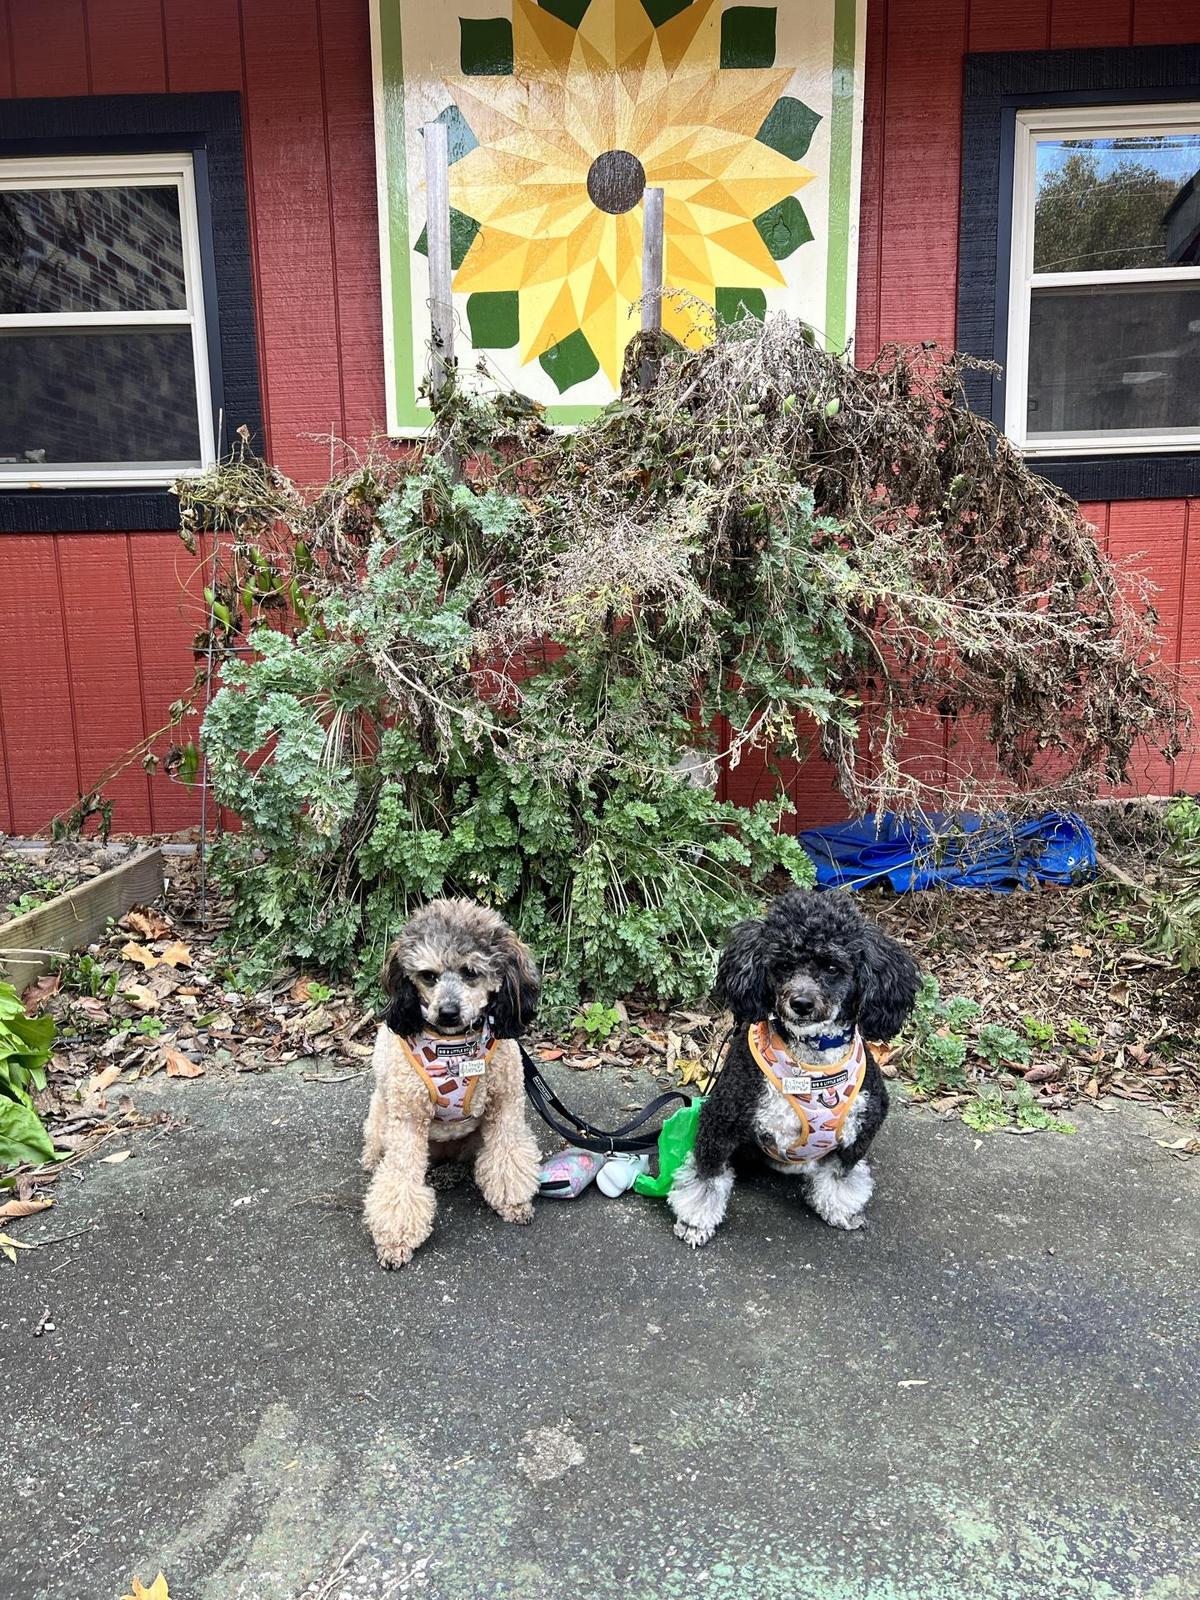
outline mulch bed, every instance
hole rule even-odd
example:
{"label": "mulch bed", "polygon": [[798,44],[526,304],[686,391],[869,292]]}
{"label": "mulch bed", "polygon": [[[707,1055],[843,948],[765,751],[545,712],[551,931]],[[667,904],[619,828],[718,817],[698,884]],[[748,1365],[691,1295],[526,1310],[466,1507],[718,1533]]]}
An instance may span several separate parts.
{"label": "mulch bed", "polygon": [[[312,1081],[336,1081],[367,1074],[375,1021],[347,985],[328,984],[317,973],[284,970],[268,988],[249,996],[232,987],[228,956],[216,942],[223,921],[219,902],[199,921],[195,859],[173,858],[167,894],[161,906],[134,909],[82,958],[76,956],[25,992],[29,1007],[55,1016],[60,1036],[39,1108],[57,1143],[81,1158],[119,1134],[158,1121],[167,1133],[187,1111],[184,1091],[155,1119],[138,1112],[128,1091],[135,1080],[256,1072],[302,1060]],[[1038,1103],[1055,1111],[1083,1100],[1110,1106],[1123,1099],[1159,1106],[1176,1121],[1200,1121],[1200,979],[1136,948],[1114,918],[1097,915],[1088,889],[1057,889],[1008,896],[939,892],[894,896],[875,891],[864,896],[863,909],[913,950],[924,969],[937,976],[943,997],[966,994],[983,1008],[979,1023],[1002,1022],[1022,1033],[1027,1017],[1054,1030],[1053,1041],[1033,1046],[1028,1069],[993,1066],[970,1056],[968,1090],[931,1097],[933,1111],[953,1116],[984,1081],[1034,1084]],[[569,1031],[533,1041],[539,1055],[579,1071],[607,1069],[614,1087],[614,1114],[637,1104],[633,1070],[649,1070],[665,1084],[702,1084],[727,1032],[728,1020],[704,1005],[668,1013],[631,1002],[617,1007],[622,1023],[602,1042]],[[61,1167],[36,1177],[18,1173],[17,1194],[28,1195],[56,1178]],[[903,1048],[884,1063],[889,1076],[906,1076]]]}

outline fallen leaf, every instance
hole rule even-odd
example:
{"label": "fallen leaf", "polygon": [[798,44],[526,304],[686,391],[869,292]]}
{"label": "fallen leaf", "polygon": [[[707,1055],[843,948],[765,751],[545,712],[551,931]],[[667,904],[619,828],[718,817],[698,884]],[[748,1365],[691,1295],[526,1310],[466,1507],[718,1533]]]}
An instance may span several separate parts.
{"label": "fallen leaf", "polygon": [[170,1046],[164,1045],[160,1049],[161,1063],[166,1065],[167,1076],[177,1078],[193,1078],[204,1074],[205,1067],[193,1061],[184,1053]]}
{"label": "fallen leaf", "polygon": [[141,1011],[152,1011],[158,1009],[160,997],[155,994],[149,989],[135,983],[129,983],[120,990],[122,996],[128,999]]}
{"label": "fallen leaf", "polygon": [[561,1059],[565,1053],[563,1049],[555,1047],[556,1048],[544,1048],[539,1050],[540,1059],[547,1061],[552,1061]]}
{"label": "fallen leaf", "polygon": [[1109,990],[1109,999],[1115,1004],[1125,1009],[1129,1009],[1130,1001],[1130,986],[1126,983],[1118,983]]}
{"label": "fallen leaf", "polygon": [[81,1014],[90,1020],[100,1022],[108,1022],[110,1014],[105,1004],[96,997],[86,996],[71,1001],[72,1010]]}
{"label": "fallen leaf", "polygon": [[87,1082],[85,1093],[90,1096],[102,1094],[105,1090],[119,1079],[123,1070],[121,1066],[116,1064],[111,1064]]}
{"label": "fallen leaf", "polygon": [[679,1075],[678,1081],[681,1086],[686,1086],[693,1083],[700,1087],[707,1075],[707,1070],[704,1064],[699,1058],[677,1057],[675,1065]]}
{"label": "fallen leaf", "polygon": [[183,966],[190,967],[192,963],[192,958],[189,946],[181,942],[176,941],[167,946],[164,950],[160,959],[163,963],[176,968]]}
{"label": "fallen leaf", "polygon": [[135,1575],[132,1580],[132,1593],[122,1596],[120,1600],[170,1600],[167,1583],[161,1570],[148,1588],[142,1584],[140,1578]]}
{"label": "fallen leaf", "polygon": [[1070,947],[1071,954],[1080,959],[1090,958],[1094,953],[1092,947],[1080,944],[1075,944]]}
{"label": "fallen leaf", "polygon": [[168,938],[173,931],[172,923],[155,910],[143,907],[133,907],[121,920],[121,925],[149,940]]}
{"label": "fallen leaf", "polygon": [[38,1199],[16,1200],[9,1201],[0,1206],[0,1220],[7,1220],[19,1218],[30,1215],[48,1208],[55,1202],[50,1198]]}
{"label": "fallen leaf", "polygon": [[1055,1063],[1032,1066],[1024,1072],[1023,1077],[1024,1081],[1031,1084],[1051,1081],[1059,1076],[1061,1069],[1059,1064]]}
{"label": "fallen leaf", "polygon": [[6,1233],[0,1231],[0,1250],[11,1263],[15,1264],[17,1259],[16,1250],[21,1249],[29,1250],[37,1247],[32,1244],[23,1242],[12,1237]]}
{"label": "fallen leaf", "polygon": [[37,1014],[48,999],[58,992],[61,986],[61,976],[57,973],[42,975],[24,990],[21,997],[24,1007],[30,1016]]}
{"label": "fallen leaf", "polygon": [[128,1148],[100,1158],[99,1161],[104,1164],[118,1164],[122,1163],[132,1155],[132,1150]]}
{"label": "fallen leaf", "polygon": [[157,966],[160,959],[144,946],[130,940],[121,949],[120,954],[123,959],[138,963],[147,970]]}

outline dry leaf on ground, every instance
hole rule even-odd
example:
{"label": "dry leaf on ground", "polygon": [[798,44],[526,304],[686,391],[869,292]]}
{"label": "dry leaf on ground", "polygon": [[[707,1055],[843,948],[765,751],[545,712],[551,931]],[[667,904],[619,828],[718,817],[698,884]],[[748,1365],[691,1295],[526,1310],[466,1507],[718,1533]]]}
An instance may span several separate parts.
{"label": "dry leaf on ground", "polygon": [[121,920],[121,925],[149,940],[168,938],[174,930],[171,922],[155,909],[137,906],[131,909]]}
{"label": "dry leaf on ground", "polygon": [[152,1011],[158,1009],[160,997],[147,988],[135,983],[129,983],[122,987],[120,993],[139,1009],[143,1011]]}
{"label": "dry leaf on ground", "polygon": [[27,1250],[36,1248],[35,1245],[18,1240],[3,1232],[0,1232],[0,1251],[11,1263],[15,1264],[17,1260],[16,1251],[20,1249]]}
{"label": "dry leaf on ground", "polygon": [[172,967],[191,966],[192,962],[192,957],[190,949],[186,944],[176,941],[167,946],[164,950],[160,958],[162,962]]}
{"label": "dry leaf on ground", "polygon": [[20,1218],[47,1209],[55,1202],[50,1198],[12,1200],[0,1205],[0,1221]]}
{"label": "dry leaf on ground", "polygon": [[57,973],[42,975],[24,990],[21,997],[23,1005],[29,1015],[36,1015],[44,1004],[53,996],[58,993],[61,987],[61,976]]}
{"label": "dry leaf on ground", "polygon": [[116,1064],[110,1064],[88,1082],[86,1089],[87,1095],[96,1095],[100,1094],[119,1079],[123,1070],[121,1066]]}
{"label": "dry leaf on ground", "polygon": [[147,970],[159,965],[159,958],[143,945],[130,941],[121,948],[120,954],[123,959],[138,963]]}
{"label": "dry leaf on ground", "polygon": [[203,1066],[193,1061],[184,1053],[168,1045],[162,1045],[160,1055],[168,1076],[178,1078],[193,1078],[203,1075],[205,1070]]}
{"label": "dry leaf on ground", "polygon": [[127,1148],[109,1155],[98,1158],[100,1162],[106,1164],[118,1164],[122,1163],[132,1155],[133,1151]]}
{"label": "dry leaf on ground", "polygon": [[135,1575],[132,1580],[132,1592],[121,1597],[121,1600],[170,1600],[167,1583],[161,1571],[160,1571],[149,1588],[142,1584],[140,1578]]}

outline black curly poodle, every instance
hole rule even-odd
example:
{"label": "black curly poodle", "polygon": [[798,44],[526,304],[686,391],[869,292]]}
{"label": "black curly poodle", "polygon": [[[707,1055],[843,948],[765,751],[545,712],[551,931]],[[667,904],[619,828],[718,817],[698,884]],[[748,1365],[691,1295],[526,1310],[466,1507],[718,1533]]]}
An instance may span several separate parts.
{"label": "black curly poodle", "polygon": [[724,1217],[733,1182],[732,1157],[742,1146],[756,1146],[775,1170],[800,1176],[809,1205],[829,1224],[848,1229],[859,1228],[874,1184],[865,1155],[888,1110],[886,1084],[865,1040],[887,1040],[897,1033],[912,1010],[919,982],[918,968],[904,948],[864,920],[850,895],[793,890],[775,899],[764,917],[743,922],[734,929],[719,962],[715,996],[734,1013],[735,1033],[724,1067],[700,1114],[696,1148],[677,1174],[667,1200],[677,1218],[675,1234],[694,1248],[708,1242]]}

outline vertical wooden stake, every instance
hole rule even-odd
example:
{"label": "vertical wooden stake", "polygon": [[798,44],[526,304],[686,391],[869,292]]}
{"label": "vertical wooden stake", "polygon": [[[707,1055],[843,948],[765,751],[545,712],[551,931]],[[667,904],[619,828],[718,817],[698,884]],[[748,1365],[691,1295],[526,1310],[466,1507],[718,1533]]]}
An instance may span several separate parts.
{"label": "vertical wooden stake", "polygon": [[[641,328],[644,333],[659,333],[662,326],[662,306],[664,243],[664,189],[650,186],[643,193],[643,226]],[[639,374],[639,386],[645,390],[653,384],[658,363],[647,355],[642,361]]]}
{"label": "vertical wooden stake", "polygon": [[450,212],[448,173],[448,141],[446,124],[431,121],[423,126],[426,166],[428,263],[432,336],[431,390],[435,399],[442,395],[453,359],[453,308],[451,278]]}

